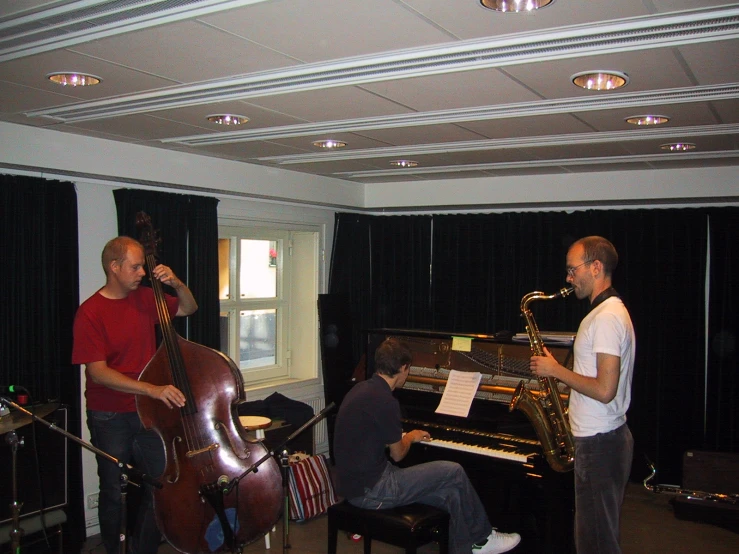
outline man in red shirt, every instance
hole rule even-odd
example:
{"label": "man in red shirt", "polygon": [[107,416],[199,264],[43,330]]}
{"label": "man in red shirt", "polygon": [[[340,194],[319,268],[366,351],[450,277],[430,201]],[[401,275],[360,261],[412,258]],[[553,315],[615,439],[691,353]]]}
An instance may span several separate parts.
{"label": "man in red shirt", "polygon": [[[72,363],[86,365],[86,382],[87,420],[93,445],[122,462],[128,464],[149,475],[160,476],[164,466],[164,449],[157,432],[144,430],[136,410],[135,395],[144,395],[163,401],[170,409],[185,406],[185,396],[173,385],[157,386],[137,379],[156,351],[155,325],[159,321],[153,290],[139,285],[145,274],[145,256],[142,244],[128,237],[117,237],[106,244],[102,254],[102,263],[107,283],[81,305],[75,317]],[[112,461],[97,457],[100,490],[98,511],[102,537],[107,554],[118,554],[120,545],[121,499],[120,470]],[[137,523],[128,543],[131,554],[155,554],[162,539],[154,518],[151,491],[147,489]],[[164,295],[171,316],[187,316],[197,311],[197,304],[190,290],[167,266],[159,265],[153,270],[153,277],[175,289],[177,296]]]}

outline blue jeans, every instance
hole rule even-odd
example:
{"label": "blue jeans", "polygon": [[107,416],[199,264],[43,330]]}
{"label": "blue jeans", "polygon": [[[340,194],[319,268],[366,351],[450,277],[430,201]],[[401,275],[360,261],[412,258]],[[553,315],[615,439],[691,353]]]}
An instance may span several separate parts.
{"label": "blue jeans", "polygon": [[631,468],[634,443],[629,427],[625,424],[615,430],[588,437],[575,437],[575,491],[576,495],[575,534],[576,549],[578,554],[620,554],[619,537],[620,513]]}
{"label": "blue jeans", "polygon": [[365,496],[349,499],[350,503],[363,509],[384,509],[416,502],[433,506],[446,511],[450,514],[449,542],[449,554],[469,554],[474,543],[482,541],[488,537],[492,528],[479,497],[470,482],[463,468],[457,463],[446,461],[435,461],[400,469],[389,461],[380,479],[371,489],[365,489]]}
{"label": "blue jeans", "polygon": [[[164,468],[164,448],[160,438],[156,432],[145,430],[136,412],[119,413],[87,410],[87,422],[93,445],[104,452],[144,473],[156,477],[160,476]],[[100,483],[98,514],[102,538],[107,554],[118,554],[120,547],[120,527],[122,514],[121,497],[121,471],[116,464],[97,455],[98,474]],[[161,534],[156,525],[154,514],[152,494],[150,487],[144,485],[143,499],[134,530],[127,538],[128,551],[133,554],[155,554],[161,542]]]}

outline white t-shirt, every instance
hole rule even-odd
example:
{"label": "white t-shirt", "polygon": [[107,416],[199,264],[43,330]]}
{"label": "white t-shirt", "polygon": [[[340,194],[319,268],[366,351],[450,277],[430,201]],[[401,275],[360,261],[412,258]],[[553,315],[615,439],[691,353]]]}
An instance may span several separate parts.
{"label": "white t-shirt", "polygon": [[579,327],[574,344],[574,372],[583,376],[597,377],[597,353],[604,353],[620,357],[620,375],[616,396],[606,404],[572,390],[569,402],[569,420],[573,435],[577,437],[585,437],[614,430],[626,422],[626,412],[630,404],[635,347],[635,334],[629,314],[619,297],[614,296],[607,299],[593,309],[582,321]]}

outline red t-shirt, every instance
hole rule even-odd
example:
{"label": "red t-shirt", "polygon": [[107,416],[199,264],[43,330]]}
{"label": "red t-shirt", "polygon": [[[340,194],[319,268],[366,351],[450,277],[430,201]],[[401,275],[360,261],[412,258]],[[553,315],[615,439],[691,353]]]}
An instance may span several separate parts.
{"label": "red t-shirt", "polygon": [[[98,292],[84,302],[77,311],[74,322],[74,340],[72,356],[72,364],[84,364],[104,360],[108,366],[135,380],[156,352],[155,324],[159,322],[153,290],[148,287],[139,287],[123,299],[107,299]],[[86,390],[87,408],[91,410],[118,412],[136,412],[135,395],[117,391],[93,382],[88,373],[86,379]],[[177,313],[179,302],[176,297],[165,295],[171,317]]]}

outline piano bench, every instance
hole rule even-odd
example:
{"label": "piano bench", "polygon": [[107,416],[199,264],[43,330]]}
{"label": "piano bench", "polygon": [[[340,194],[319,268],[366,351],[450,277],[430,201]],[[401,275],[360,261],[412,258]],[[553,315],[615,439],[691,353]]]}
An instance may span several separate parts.
{"label": "piano bench", "polygon": [[439,554],[448,554],[449,513],[427,505],[417,503],[388,509],[373,510],[357,508],[345,500],[328,508],[328,554],[336,554],[338,534],[339,530],[362,536],[364,541],[364,554],[371,554],[371,543],[373,539],[396,546],[404,547],[406,554],[416,554],[418,547],[434,541],[439,543]]}

